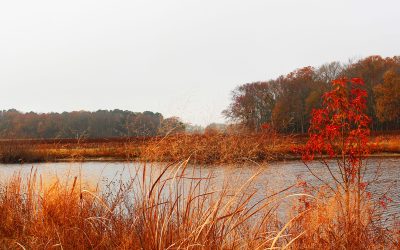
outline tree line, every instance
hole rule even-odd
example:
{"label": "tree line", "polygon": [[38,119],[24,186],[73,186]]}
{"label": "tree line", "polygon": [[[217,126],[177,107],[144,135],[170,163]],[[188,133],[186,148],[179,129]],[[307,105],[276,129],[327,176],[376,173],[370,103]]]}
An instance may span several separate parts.
{"label": "tree line", "polygon": [[85,137],[96,138],[149,136],[164,135],[172,133],[185,132],[185,124],[177,117],[164,118],[162,114],[148,111],[142,112],[136,112],[120,110],[99,110],[94,112],[84,111],[78,111],[58,113],[40,113],[30,112],[26,113],[20,112],[14,109],[0,111],[0,138],[4,139],[27,138],[80,138]]}
{"label": "tree line", "polygon": [[345,77],[349,78],[356,77],[362,78],[365,82],[364,87],[368,94],[367,100],[368,114],[372,119],[371,126],[372,130],[400,130],[400,56],[388,57],[384,58],[380,56],[370,56],[354,62],[344,64],[337,62],[328,63],[316,68],[310,66],[298,69],[272,80],[248,83],[239,86],[232,91],[232,101],[228,108],[221,113],[233,123],[239,124],[252,131],[259,131],[265,128],[272,128],[277,131],[287,133],[306,133],[309,127],[312,109],[321,107],[323,94],[331,90],[331,80]]}
{"label": "tree line", "polygon": [[321,107],[323,94],[331,90],[331,80],[343,77],[359,77],[365,80],[365,89],[368,94],[367,100],[368,114],[372,119],[371,128],[380,131],[400,129],[400,56],[384,58],[380,56],[371,56],[357,61],[344,64],[337,62],[328,63],[316,68],[310,66],[298,69],[272,80],[247,83],[239,86],[232,91],[232,101],[228,108],[221,113],[234,123],[227,127],[214,124],[209,125],[206,129],[185,124],[177,117],[164,118],[162,114],[148,111],[142,112],[135,112],[124,110],[99,110],[94,112],[84,111],[78,111],[58,113],[49,113],[21,112],[14,109],[0,111],[0,139],[25,138],[75,138],[86,137],[95,138],[152,136],[186,132],[191,133],[212,133],[216,131],[224,131],[229,128],[242,131],[243,126],[246,130],[258,132],[264,129],[271,129],[285,133],[304,133],[308,130],[312,110]]}

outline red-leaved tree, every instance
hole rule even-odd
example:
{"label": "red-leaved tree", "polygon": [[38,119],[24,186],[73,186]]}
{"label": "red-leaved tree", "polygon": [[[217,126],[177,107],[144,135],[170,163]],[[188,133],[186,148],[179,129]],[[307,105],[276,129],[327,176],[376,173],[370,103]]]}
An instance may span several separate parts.
{"label": "red-leaved tree", "polygon": [[[332,217],[337,226],[336,232],[343,232],[343,240],[347,247],[357,247],[368,237],[360,234],[365,231],[365,225],[371,221],[366,222],[366,217],[369,213],[367,208],[369,201],[368,194],[365,190],[368,184],[362,179],[365,168],[365,159],[368,155],[368,142],[370,131],[369,127],[370,119],[366,113],[366,103],[367,93],[365,89],[363,80],[359,78],[342,78],[333,81],[332,90],[324,94],[322,108],[313,110],[309,133],[309,139],[302,151],[302,157],[303,161],[313,175],[325,184],[334,200],[329,206],[335,206]],[[309,165],[310,160],[318,160],[326,167],[332,180],[323,179],[315,173]]]}
{"label": "red-leaved tree", "polygon": [[[332,159],[336,159],[342,180],[345,186],[360,181],[360,177],[359,173],[363,165],[363,161],[368,154],[368,141],[370,133],[369,125],[371,120],[366,113],[366,102],[367,92],[361,87],[365,84],[361,78],[353,78],[350,80],[344,78],[332,81],[333,90],[323,95],[323,108],[313,110],[309,133],[310,137],[303,151],[302,159],[305,161],[313,160],[316,156],[322,159],[327,156]],[[338,181],[334,175],[332,177]]]}

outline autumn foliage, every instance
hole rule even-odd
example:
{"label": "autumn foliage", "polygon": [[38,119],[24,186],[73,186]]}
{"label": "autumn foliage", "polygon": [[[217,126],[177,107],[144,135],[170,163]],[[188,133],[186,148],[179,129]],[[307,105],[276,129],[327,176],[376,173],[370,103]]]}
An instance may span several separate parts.
{"label": "autumn foliage", "polygon": [[377,115],[380,121],[385,122],[391,122],[400,120],[400,76],[395,70],[391,70],[385,73],[383,82],[375,87],[374,91],[377,97],[377,101],[376,105]]}
{"label": "autumn foliage", "polygon": [[360,165],[362,160],[368,153],[368,148],[367,144],[370,133],[369,125],[371,120],[365,112],[367,92],[361,87],[365,84],[361,78],[353,78],[350,80],[343,78],[333,81],[333,90],[323,95],[323,108],[313,110],[312,114],[311,125],[309,130],[310,138],[306,145],[303,155],[303,160],[313,160],[316,155],[323,157],[323,154],[327,154],[331,158],[339,158],[343,161],[344,172],[344,176],[349,179],[354,179],[354,173],[356,166]]}
{"label": "autumn foliage", "polygon": [[244,125],[251,130],[259,131],[262,123],[270,123],[276,131],[284,133],[306,133],[311,123],[311,110],[321,108],[324,94],[331,91],[333,87],[330,83],[335,79],[361,77],[364,81],[363,89],[368,94],[365,98],[367,108],[365,112],[371,119],[370,129],[376,131],[400,130],[399,100],[400,86],[400,56],[385,58],[373,55],[348,64],[336,62],[327,63],[318,67],[303,67],[270,80],[243,84],[232,91],[232,102],[223,113],[226,118]]}
{"label": "autumn foliage", "polygon": [[[322,186],[313,186],[305,182],[299,182],[306,193],[313,196],[313,199],[300,198],[300,202],[304,205],[301,211],[305,213],[304,217],[299,220],[299,231],[303,230],[304,236],[296,243],[299,248],[338,249],[372,249],[386,247],[391,241],[389,232],[380,222],[379,212],[375,209],[378,204],[384,209],[391,198],[384,196],[377,201],[372,199],[372,194],[366,189],[371,183],[363,178],[366,167],[364,161],[369,153],[368,143],[370,132],[369,127],[371,120],[366,113],[367,107],[366,102],[367,94],[362,78],[340,78],[332,82],[332,90],[324,94],[322,108],[313,110],[309,134],[310,138],[302,149],[302,158],[309,171],[321,182]],[[327,179],[318,176],[309,165],[311,160],[318,160],[331,176]]]}

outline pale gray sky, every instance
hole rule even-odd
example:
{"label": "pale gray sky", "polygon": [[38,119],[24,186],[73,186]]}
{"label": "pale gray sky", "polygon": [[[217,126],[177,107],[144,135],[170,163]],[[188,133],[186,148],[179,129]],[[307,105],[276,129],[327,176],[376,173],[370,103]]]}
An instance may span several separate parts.
{"label": "pale gray sky", "polygon": [[229,103],[231,90],[243,83],[274,78],[299,67],[310,65],[315,66],[335,60],[343,61],[375,54],[391,56],[400,54],[400,1],[396,0],[291,0],[185,0],[133,1],[112,0],[24,1],[13,0],[0,2],[0,109],[15,108],[22,111],[34,111],[38,112],[109,109],[117,108],[138,111],[148,110],[161,112],[166,116],[178,115],[186,121],[199,124],[224,121],[220,113]]}

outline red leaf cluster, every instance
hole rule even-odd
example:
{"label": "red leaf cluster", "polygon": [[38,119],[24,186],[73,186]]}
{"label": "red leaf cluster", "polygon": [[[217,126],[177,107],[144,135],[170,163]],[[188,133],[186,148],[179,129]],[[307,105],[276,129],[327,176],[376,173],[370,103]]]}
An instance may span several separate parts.
{"label": "red leaf cluster", "polygon": [[350,179],[354,179],[360,165],[360,161],[368,154],[368,149],[367,144],[370,132],[369,127],[370,119],[365,112],[367,107],[366,102],[367,93],[364,88],[364,83],[362,79],[358,78],[347,79],[346,77],[332,81],[332,90],[326,93],[323,97],[323,108],[313,110],[309,133],[310,137],[302,153],[303,160],[307,161],[312,160],[317,156],[322,157],[327,156],[332,159],[337,158],[341,159],[345,163],[343,167]]}

